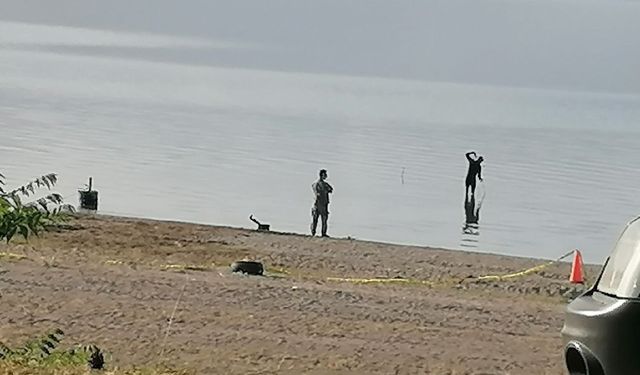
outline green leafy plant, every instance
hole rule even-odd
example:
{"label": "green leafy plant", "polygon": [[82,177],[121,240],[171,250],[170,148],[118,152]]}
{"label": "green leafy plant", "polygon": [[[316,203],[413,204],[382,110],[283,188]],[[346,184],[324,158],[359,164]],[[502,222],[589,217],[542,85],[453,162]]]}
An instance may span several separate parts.
{"label": "green leafy plant", "polygon": [[48,174],[37,178],[24,185],[12,190],[7,191],[4,189],[5,183],[5,176],[0,173],[0,241],[9,242],[14,236],[19,235],[26,240],[32,235],[37,235],[42,231],[67,219],[66,212],[73,211],[73,207],[64,204],[62,196],[56,193],[52,193],[40,198],[35,198],[36,192],[43,189],[51,190],[57,182],[57,174]]}
{"label": "green leafy plant", "polygon": [[104,368],[104,354],[97,346],[93,345],[84,346],[80,345],[67,350],[59,350],[59,346],[64,336],[64,332],[59,329],[55,329],[38,338],[27,341],[23,346],[13,349],[0,342],[0,361],[10,362],[16,364],[28,365],[34,367],[54,367],[77,366],[87,365],[93,369],[100,369]]}
{"label": "green leafy plant", "polygon": [[87,365],[93,369],[100,369],[104,368],[104,355],[100,349],[96,345],[79,346],[66,350],[59,350],[60,343],[64,337],[64,332],[59,329],[55,329],[39,337],[30,340],[20,347],[13,349],[6,345],[0,342],[0,361],[4,361],[18,364],[22,364],[37,367],[54,367],[77,366]]}

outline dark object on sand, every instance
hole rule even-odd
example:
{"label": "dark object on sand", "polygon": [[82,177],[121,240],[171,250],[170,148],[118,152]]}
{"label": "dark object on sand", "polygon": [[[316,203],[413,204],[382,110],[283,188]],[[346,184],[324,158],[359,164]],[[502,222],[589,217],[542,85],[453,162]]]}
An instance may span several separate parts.
{"label": "dark object on sand", "polygon": [[605,262],[604,266],[595,284],[586,292],[567,305],[565,322],[562,331],[566,364],[570,375],[625,375],[640,374],[640,357],[637,352],[640,345],[640,336],[637,328],[640,324],[640,217],[629,223],[620,237],[612,252]]}
{"label": "dark object on sand", "polygon": [[264,267],[263,267],[262,263],[254,261],[235,261],[231,266],[231,271],[235,273],[240,272],[251,275],[263,275],[264,271]]}
{"label": "dark object on sand", "polygon": [[80,198],[80,208],[86,210],[97,211],[98,207],[98,191],[92,190],[92,178],[89,178],[88,190],[79,190]]}
{"label": "dark object on sand", "polygon": [[105,359],[104,361],[104,356],[100,349],[96,347],[93,347],[96,349],[91,350],[90,353],[89,357],[88,362],[89,367],[94,370],[100,370],[104,369]]}
{"label": "dark object on sand", "polygon": [[258,225],[258,226],[257,230],[262,231],[270,231],[270,225],[261,223],[251,215],[250,215],[249,219]]}

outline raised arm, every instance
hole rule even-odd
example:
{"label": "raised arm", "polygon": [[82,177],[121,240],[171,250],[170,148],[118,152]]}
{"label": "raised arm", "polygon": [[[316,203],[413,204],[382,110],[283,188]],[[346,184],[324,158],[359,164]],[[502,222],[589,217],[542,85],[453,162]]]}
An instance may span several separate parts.
{"label": "raised arm", "polygon": [[468,152],[466,153],[466,157],[469,162],[473,162],[474,161],[471,157],[471,155],[476,155],[476,153],[472,151],[473,152]]}

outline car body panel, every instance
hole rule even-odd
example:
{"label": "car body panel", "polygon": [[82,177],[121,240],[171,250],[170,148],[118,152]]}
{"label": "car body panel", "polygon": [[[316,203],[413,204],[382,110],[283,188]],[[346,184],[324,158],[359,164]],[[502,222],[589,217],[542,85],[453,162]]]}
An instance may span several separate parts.
{"label": "car body panel", "polygon": [[[596,375],[640,375],[640,287],[640,262],[636,261],[640,258],[640,221],[636,219],[627,225],[610,256],[605,263],[596,283],[586,292],[571,302],[566,309],[565,323],[562,329],[562,334],[565,351],[565,358],[569,361],[569,351],[579,352],[588,369],[586,373],[574,369],[573,374]],[[599,290],[600,283],[606,292]],[[568,362],[568,368],[573,366]]]}

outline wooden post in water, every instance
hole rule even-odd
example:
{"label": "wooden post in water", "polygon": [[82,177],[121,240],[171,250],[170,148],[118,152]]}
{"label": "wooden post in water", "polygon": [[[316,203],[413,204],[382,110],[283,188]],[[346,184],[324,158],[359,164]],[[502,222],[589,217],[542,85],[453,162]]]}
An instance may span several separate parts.
{"label": "wooden post in water", "polygon": [[90,177],[89,180],[88,190],[79,190],[80,198],[80,207],[82,210],[97,211],[98,207],[98,191],[92,190],[92,177]]}

